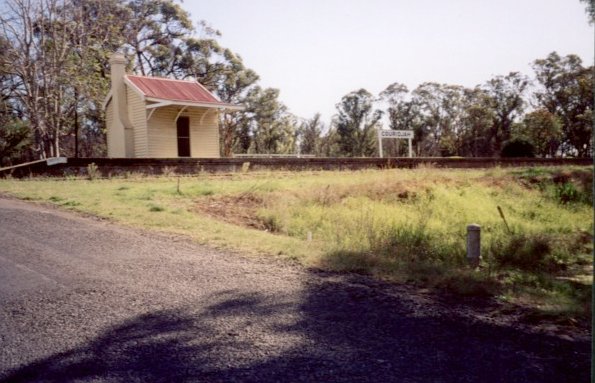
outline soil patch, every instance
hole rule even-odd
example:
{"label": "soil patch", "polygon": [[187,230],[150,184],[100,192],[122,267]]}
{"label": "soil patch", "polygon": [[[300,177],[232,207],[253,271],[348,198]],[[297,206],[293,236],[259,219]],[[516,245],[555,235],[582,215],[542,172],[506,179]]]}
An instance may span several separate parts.
{"label": "soil patch", "polygon": [[264,223],[258,216],[258,210],[264,206],[264,200],[259,196],[249,193],[238,195],[210,196],[198,199],[195,206],[196,210],[201,213],[223,221],[229,223],[240,226],[259,229],[260,230],[266,230]]}

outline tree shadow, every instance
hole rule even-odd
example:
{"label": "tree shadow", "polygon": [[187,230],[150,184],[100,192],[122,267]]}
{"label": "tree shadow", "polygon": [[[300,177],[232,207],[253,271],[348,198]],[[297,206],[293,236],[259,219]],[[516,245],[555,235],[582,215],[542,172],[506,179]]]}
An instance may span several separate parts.
{"label": "tree shadow", "polygon": [[107,330],[91,341],[79,347],[53,355],[0,375],[0,382],[57,382],[80,381],[138,382],[463,382],[587,382],[589,375],[589,343],[568,341],[555,337],[527,333],[515,329],[477,322],[456,315],[448,318],[435,313],[417,309],[378,284],[370,285],[362,276],[320,275],[306,284],[301,296],[286,294],[264,295],[258,292],[246,293],[230,290],[208,297],[206,308],[199,303],[139,315]]}

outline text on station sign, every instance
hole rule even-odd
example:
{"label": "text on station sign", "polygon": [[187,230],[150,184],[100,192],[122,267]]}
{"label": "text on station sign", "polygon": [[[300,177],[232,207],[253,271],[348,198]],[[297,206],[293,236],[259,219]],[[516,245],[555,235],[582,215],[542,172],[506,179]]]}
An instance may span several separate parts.
{"label": "text on station sign", "polygon": [[412,130],[381,130],[381,137],[386,138],[401,138],[412,139],[414,135]]}

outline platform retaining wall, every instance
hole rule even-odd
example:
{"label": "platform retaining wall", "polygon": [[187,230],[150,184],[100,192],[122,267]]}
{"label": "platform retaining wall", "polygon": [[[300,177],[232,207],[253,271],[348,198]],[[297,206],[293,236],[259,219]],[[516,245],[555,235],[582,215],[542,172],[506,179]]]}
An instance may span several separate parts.
{"label": "platform retaining wall", "polygon": [[413,168],[424,166],[443,168],[480,168],[537,166],[592,165],[594,160],[587,158],[555,158],[551,159],[535,158],[443,158],[435,157],[413,158],[317,158],[177,158],[165,159],[143,158],[66,158],[42,160],[0,169],[0,177],[11,176],[15,177],[44,176],[53,176],[58,177],[87,175],[88,165],[94,163],[102,177],[117,176],[136,173],[155,174],[173,173],[188,175],[204,172],[211,173],[230,173],[244,171],[283,170],[292,171],[315,170],[345,170],[399,168]]}

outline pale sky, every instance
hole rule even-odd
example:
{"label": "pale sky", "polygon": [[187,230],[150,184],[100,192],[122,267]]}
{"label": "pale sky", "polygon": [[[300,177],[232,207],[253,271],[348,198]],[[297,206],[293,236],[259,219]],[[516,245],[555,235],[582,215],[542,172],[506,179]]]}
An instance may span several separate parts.
{"label": "pale sky", "polygon": [[581,57],[585,66],[592,64],[594,59],[594,27],[589,25],[584,4],[578,0],[302,0],[295,1],[275,0],[238,0],[186,1],[181,5],[190,12],[194,21],[203,20],[222,32],[221,44],[240,55],[247,66],[259,73],[261,86],[280,88],[280,99],[297,117],[308,118],[320,111],[326,124],[336,111],[335,106],[346,93],[363,87],[375,95],[394,82],[404,83],[410,91],[423,82],[430,81],[473,87],[495,76],[517,71],[532,76],[531,62],[556,50],[561,55],[573,53]]}

